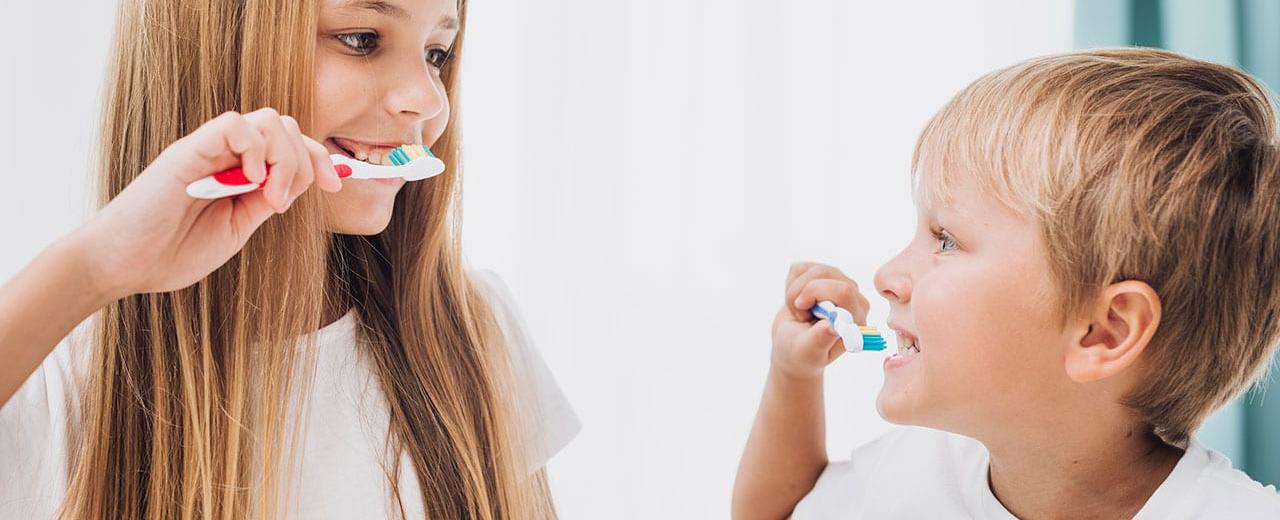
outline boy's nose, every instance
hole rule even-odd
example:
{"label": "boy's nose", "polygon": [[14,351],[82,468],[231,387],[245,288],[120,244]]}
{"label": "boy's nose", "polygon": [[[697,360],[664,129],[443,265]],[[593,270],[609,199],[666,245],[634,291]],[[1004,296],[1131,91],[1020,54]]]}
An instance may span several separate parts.
{"label": "boy's nose", "polygon": [[910,280],[903,257],[906,252],[904,251],[893,258],[879,268],[876,272],[874,278],[874,284],[878,293],[893,303],[906,304],[910,298]]}

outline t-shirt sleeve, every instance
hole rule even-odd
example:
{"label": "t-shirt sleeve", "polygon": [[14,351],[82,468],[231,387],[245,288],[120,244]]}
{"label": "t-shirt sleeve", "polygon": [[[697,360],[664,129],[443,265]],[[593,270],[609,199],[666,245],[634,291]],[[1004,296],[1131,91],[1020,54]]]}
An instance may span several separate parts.
{"label": "t-shirt sleeve", "polygon": [[508,346],[516,389],[531,397],[518,407],[526,424],[526,433],[531,452],[527,453],[530,473],[540,469],[575,437],[581,428],[580,422],[549,368],[541,357],[535,344],[507,286],[497,274],[487,270],[473,272],[475,280],[486,290],[495,315]]}
{"label": "t-shirt sleeve", "polygon": [[25,518],[40,519],[53,518],[65,495],[69,468],[68,437],[70,429],[78,425],[78,394],[86,367],[84,363],[88,350],[86,341],[91,320],[86,320],[67,337],[63,339],[0,409],[0,518]]}

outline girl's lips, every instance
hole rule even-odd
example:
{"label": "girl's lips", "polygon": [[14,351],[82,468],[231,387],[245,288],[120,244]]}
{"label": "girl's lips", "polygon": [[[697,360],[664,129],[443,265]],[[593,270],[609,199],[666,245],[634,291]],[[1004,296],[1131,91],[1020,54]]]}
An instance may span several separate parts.
{"label": "girl's lips", "polygon": [[379,143],[368,143],[340,137],[331,137],[325,141],[333,143],[335,147],[343,151],[344,155],[353,156],[358,153],[362,152],[367,155],[378,154],[384,155],[389,152],[402,145],[399,144]]}
{"label": "girl's lips", "polygon": [[336,155],[340,155],[354,159],[354,156],[347,150],[340,146],[331,138],[324,140],[323,144],[330,153]]}

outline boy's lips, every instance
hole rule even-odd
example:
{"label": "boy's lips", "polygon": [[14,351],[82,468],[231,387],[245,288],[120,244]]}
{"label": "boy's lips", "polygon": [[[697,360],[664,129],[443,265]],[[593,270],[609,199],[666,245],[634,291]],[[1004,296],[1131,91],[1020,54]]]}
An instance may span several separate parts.
{"label": "boy's lips", "polygon": [[897,351],[894,355],[916,355],[921,353],[920,342],[917,336],[910,330],[890,320],[887,324],[888,329],[893,330],[897,339]]}

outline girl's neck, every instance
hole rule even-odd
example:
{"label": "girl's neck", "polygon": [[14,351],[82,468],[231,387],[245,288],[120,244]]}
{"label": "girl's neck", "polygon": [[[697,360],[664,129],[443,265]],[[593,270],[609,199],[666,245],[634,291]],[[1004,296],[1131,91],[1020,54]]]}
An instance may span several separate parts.
{"label": "girl's neck", "polygon": [[1183,450],[1170,445],[1140,425],[1130,424],[1117,428],[1101,428],[1091,419],[1085,423],[1078,422],[1063,429],[1040,429],[1044,436],[1037,439],[987,444],[990,455],[989,484],[994,495],[1013,514],[1021,518],[1063,518],[1132,517],[1140,510],[1169,475],[1183,454]]}

